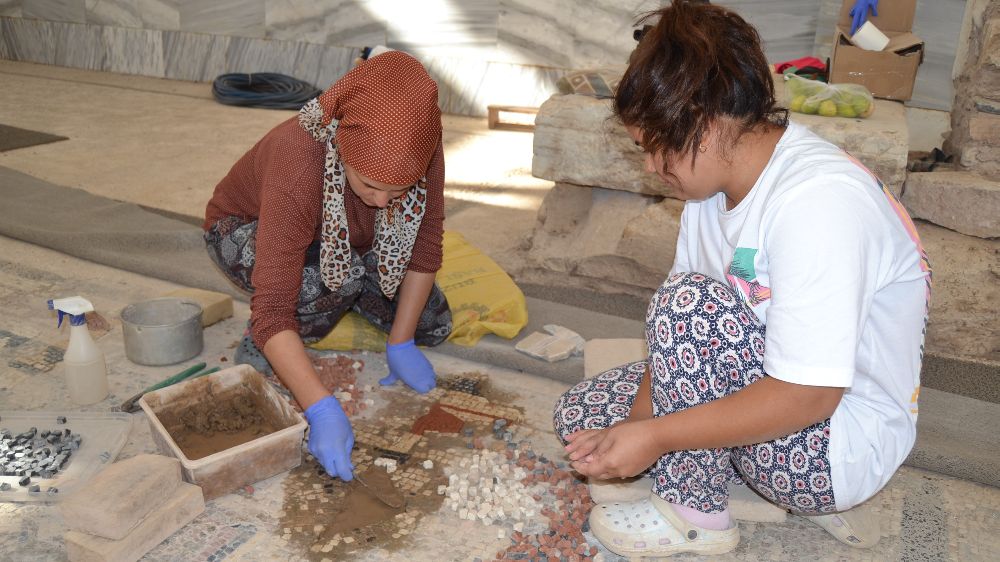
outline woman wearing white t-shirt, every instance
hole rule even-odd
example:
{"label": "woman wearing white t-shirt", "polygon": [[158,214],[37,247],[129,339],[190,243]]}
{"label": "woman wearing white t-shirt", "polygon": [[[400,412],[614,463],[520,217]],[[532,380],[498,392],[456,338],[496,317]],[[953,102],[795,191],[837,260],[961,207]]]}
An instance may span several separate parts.
{"label": "woman wearing white t-shirt", "polygon": [[590,516],[591,530],[610,550],[623,555],[663,555],[677,552],[722,553],[737,547],[740,532],[729,516],[727,482],[739,479],[778,506],[809,517],[851,546],[871,547],[879,538],[837,514],[860,504],[880,490],[904,460],[914,443],[923,337],[930,292],[930,268],[911,220],[880,181],[847,153],[787,120],[787,113],[775,104],[772,78],[755,29],[726,8],[680,1],[649,16],[659,20],[641,39],[615,95],[614,110],[646,157],[647,168],[687,201],[683,214],[674,267],[649,304],[646,326],[649,359],[610,370],[571,389],[557,403],[553,420],[576,471],[595,479],[626,477],[646,472],[655,482],[648,500],[598,505]]}

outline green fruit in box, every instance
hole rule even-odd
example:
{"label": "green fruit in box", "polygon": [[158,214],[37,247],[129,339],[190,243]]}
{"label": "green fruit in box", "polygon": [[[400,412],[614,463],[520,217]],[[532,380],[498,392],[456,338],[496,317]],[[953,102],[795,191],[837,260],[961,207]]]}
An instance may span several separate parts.
{"label": "green fruit in box", "polygon": [[789,110],[797,112],[801,112],[803,104],[806,100],[806,96],[802,95],[798,95],[791,99],[789,106]]}
{"label": "green fruit in box", "polygon": [[834,101],[828,99],[821,102],[818,109],[818,113],[823,116],[828,117],[832,117],[837,115],[837,107]]}
{"label": "green fruit in box", "polygon": [[809,114],[816,114],[818,111],[820,105],[820,101],[815,99],[806,99],[802,104],[800,109],[802,113]]}
{"label": "green fruit in box", "polygon": [[836,104],[836,112],[837,116],[849,118],[854,118],[858,115],[854,108],[851,104]]}

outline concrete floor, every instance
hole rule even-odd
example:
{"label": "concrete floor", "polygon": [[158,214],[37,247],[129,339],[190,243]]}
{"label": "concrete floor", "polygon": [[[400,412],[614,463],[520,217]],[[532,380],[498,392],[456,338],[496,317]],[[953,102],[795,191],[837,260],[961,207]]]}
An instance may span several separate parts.
{"label": "concrete floor", "polygon": [[[227,107],[214,103],[205,85],[0,61],[0,123],[67,136],[69,141],[0,153],[0,164],[52,182],[135,203],[196,223],[214,186],[232,163],[270,127],[295,113]],[[1000,490],[905,467],[872,503],[883,516],[884,541],[873,552],[853,551],[795,517],[780,525],[744,523],[740,549],[724,559],[925,560],[987,560],[1000,548]],[[534,226],[535,213],[551,183],[530,177],[531,134],[487,130],[483,120],[446,116],[444,138],[448,165],[447,228],[457,230],[515,276],[525,265],[525,241]],[[91,297],[109,319],[124,305],[171,289],[169,283],[97,265],[0,237],[0,301],[6,313],[0,328],[42,345],[64,346],[65,333],[57,332],[42,304],[47,298],[79,293]],[[938,307],[964,309],[965,315],[940,315],[937,345],[965,355],[993,358],[1000,352],[995,305],[1000,295],[997,243],[980,241],[928,225],[920,225],[925,241],[937,248],[945,263],[946,274],[937,276]],[[149,555],[150,560],[199,559],[189,545],[237,526],[251,524],[255,531],[232,556],[239,559],[309,558],[280,539],[280,523],[273,513],[281,503],[283,476],[263,482],[252,495],[231,495],[212,502],[202,517]],[[495,530],[459,523],[449,511],[425,515],[413,535],[413,546],[399,551],[358,551],[352,559],[464,560],[493,556],[501,545]],[[431,358],[440,373],[480,371],[511,393],[531,417],[522,435],[548,454],[556,454],[547,409],[565,384],[434,354]],[[49,507],[0,503],[0,559],[62,559],[61,535],[65,527]],[[58,369],[34,374],[10,366],[13,350],[0,348],[0,411],[68,407]],[[135,367],[123,357],[120,326],[99,341],[108,356],[113,396],[90,409],[102,411],[177,369]],[[230,353],[249,312],[237,303],[237,317],[207,330],[203,360],[215,363]],[[121,457],[154,450],[145,421],[137,419]],[[374,380],[384,368],[377,356],[368,356],[365,376]],[[457,550],[452,539],[457,528],[469,541]],[[392,390],[378,400],[392,399]]]}
{"label": "concrete floor", "polygon": [[[269,130],[298,112],[230,107],[214,102],[209,85],[0,60],[0,123],[70,137],[68,141],[0,153],[0,164],[59,185],[84,189],[93,194],[137,204],[200,223],[215,186],[237,159]],[[552,182],[531,177],[532,134],[487,129],[485,119],[445,115],[443,137],[447,167],[447,228],[460,231],[472,243],[484,249],[508,271],[521,269],[523,257],[519,251],[534,225],[535,213]]]}

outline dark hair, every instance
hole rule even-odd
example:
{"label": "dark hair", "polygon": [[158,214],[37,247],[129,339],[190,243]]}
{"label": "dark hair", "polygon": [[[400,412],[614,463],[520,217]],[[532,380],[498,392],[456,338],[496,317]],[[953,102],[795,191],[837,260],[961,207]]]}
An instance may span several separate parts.
{"label": "dark hair", "polygon": [[691,153],[695,156],[708,126],[722,117],[732,118],[736,126],[731,142],[762,124],[787,125],[787,110],[777,107],[771,73],[756,29],[735,13],[720,6],[681,0],[674,0],[672,5],[644,15],[636,24],[644,24],[658,18],[657,22],[643,34],[615,94],[614,113],[625,125],[638,127],[642,132],[642,147],[649,152],[680,155]]}

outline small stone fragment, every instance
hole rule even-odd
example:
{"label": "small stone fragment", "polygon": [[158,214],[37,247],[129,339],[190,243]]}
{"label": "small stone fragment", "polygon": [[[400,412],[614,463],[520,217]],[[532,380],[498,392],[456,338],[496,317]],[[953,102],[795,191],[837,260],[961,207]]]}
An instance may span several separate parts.
{"label": "small stone fragment", "polygon": [[57,423],[59,424],[63,424],[67,423],[67,419],[66,416],[58,416],[56,419]]}

